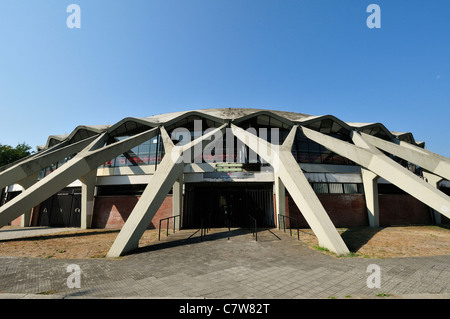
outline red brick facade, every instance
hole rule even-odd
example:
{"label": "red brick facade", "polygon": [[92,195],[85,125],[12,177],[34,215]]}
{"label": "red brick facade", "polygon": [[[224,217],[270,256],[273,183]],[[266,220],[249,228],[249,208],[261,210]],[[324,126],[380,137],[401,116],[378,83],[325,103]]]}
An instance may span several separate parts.
{"label": "red brick facade", "polygon": [[[383,194],[379,195],[380,225],[381,226],[432,224],[431,212],[428,206],[409,195],[395,194],[389,195]],[[336,227],[368,226],[369,224],[366,208],[364,194],[318,194],[319,199]],[[308,227],[306,221],[303,217],[292,198],[288,195],[286,198],[286,212],[288,216],[299,219],[300,227]],[[443,218],[442,223],[447,222],[447,218]]]}
{"label": "red brick facade", "polygon": [[[98,228],[117,229],[122,227],[139,199],[139,196],[112,196],[110,197],[96,197],[94,205],[94,211],[92,223],[92,228]],[[148,229],[154,229],[159,227],[159,221],[160,219],[172,216],[172,195],[168,195],[165,199],[149,225]]]}
{"label": "red brick facade", "polygon": [[[431,212],[428,206],[409,195],[393,194],[379,194],[380,220],[380,226],[406,225],[423,224],[433,224]],[[369,224],[365,203],[365,199],[363,194],[318,194],[319,199],[336,227],[368,226]],[[94,205],[94,213],[92,223],[92,228],[120,229],[124,224],[140,197],[138,196],[107,196],[103,197],[96,197]],[[153,229],[158,228],[160,219],[172,216],[172,195],[168,195],[165,199],[149,225],[149,229]],[[299,219],[301,229],[309,227],[290,195],[286,195],[286,214],[291,217]],[[21,216],[11,222],[11,225],[20,225]],[[32,225],[37,225],[37,214],[33,214]],[[450,223],[450,220],[442,215],[442,223]],[[39,211],[39,206],[34,209],[34,211]],[[274,197],[274,207],[275,205],[275,195]]]}

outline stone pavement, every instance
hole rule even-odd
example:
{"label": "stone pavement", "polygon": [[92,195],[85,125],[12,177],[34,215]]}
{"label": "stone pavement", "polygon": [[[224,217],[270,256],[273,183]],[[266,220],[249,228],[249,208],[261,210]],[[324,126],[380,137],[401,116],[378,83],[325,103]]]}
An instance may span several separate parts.
{"label": "stone pavement", "polygon": [[[113,259],[85,259],[71,260],[7,257],[0,257],[0,298],[195,298],[266,298],[270,299],[313,298],[379,298],[376,294],[388,294],[392,298],[450,298],[450,255],[430,257],[375,259],[356,257],[332,257],[307,247],[295,238],[275,229],[260,231],[257,242],[246,229],[233,229],[229,232],[223,228],[211,231],[202,242],[198,233],[193,235],[194,230],[183,230],[157,244],[142,248],[127,256]],[[77,264],[81,269],[80,288],[68,288],[67,278],[74,273],[67,272],[67,266]],[[374,273],[366,271],[371,263],[380,266],[380,288],[369,288],[366,279]]]}
{"label": "stone pavement", "polygon": [[26,227],[26,228],[18,226],[8,226],[8,228],[4,228],[0,229],[0,240],[12,239],[30,237],[65,232],[76,231],[81,228],[67,228],[45,227],[46,226],[38,227]]}

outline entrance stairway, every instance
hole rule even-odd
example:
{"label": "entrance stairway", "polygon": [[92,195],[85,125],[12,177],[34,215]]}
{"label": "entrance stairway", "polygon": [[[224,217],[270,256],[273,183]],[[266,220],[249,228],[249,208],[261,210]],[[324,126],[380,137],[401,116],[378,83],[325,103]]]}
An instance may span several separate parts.
{"label": "entrance stairway", "polygon": [[257,241],[256,241],[255,236],[251,230],[244,228],[211,228],[207,231],[205,231],[203,235],[201,229],[187,229],[177,230],[174,234],[171,230],[167,237],[165,231],[161,233],[160,242],[187,241],[199,242],[204,241],[227,240],[232,240],[239,237],[239,240],[245,239],[250,241],[262,242],[286,240],[293,241],[297,241],[297,236],[290,236],[289,232],[285,232],[276,228],[259,228],[257,234]]}

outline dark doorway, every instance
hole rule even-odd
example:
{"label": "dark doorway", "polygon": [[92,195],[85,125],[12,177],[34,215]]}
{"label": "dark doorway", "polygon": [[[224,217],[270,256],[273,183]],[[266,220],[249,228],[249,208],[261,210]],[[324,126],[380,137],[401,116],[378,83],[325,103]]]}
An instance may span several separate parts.
{"label": "dark doorway", "polygon": [[249,223],[249,214],[256,219],[258,227],[274,227],[273,192],[273,183],[235,183],[189,183],[185,184],[184,206],[183,213],[183,228],[196,228],[200,227],[202,220],[208,220],[210,227],[226,227],[229,225],[232,227],[247,227]]}
{"label": "dark doorway", "polygon": [[39,214],[39,226],[62,227],[81,227],[81,188],[68,188],[59,192],[41,203]]}

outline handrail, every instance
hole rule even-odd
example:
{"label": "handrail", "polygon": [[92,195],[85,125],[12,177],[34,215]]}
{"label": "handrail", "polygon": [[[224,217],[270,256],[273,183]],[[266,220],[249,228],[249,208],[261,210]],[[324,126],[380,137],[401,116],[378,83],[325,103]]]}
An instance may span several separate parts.
{"label": "handrail", "polygon": [[[205,234],[208,233],[210,229],[211,215],[211,213],[208,214],[208,215],[201,220],[200,236],[200,240],[203,241],[203,237],[207,235]],[[206,219],[206,223],[205,221]]]}
{"label": "handrail", "polygon": [[159,223],[158,240],[159,242],[160,240],[161,222],[165,220],[167,220],[166,227],[167,227],[166,232],[166,236],[168,236],[169,222],[169,220],[173,218],[174,219],[173,224],[173,231],[175,234],[175,223],[176,217],[180,217],[181,219],[181,215],[174,215],[176,216],[171,216],[166,218],[160,219]]}
{"label": "handrail", "polygon": [[[249,215],[248,214],[249,220],[249,229],[252,230],[252,234],[255,238],[256,242],[257,240],[257,222],[255,218],[253,216]],[[252,225],[253,222],[253,227],[251,227]]]}
{"label": "handrail", "polygon": [[[278,216],[278,222],[279,230],[281,229],[280,222],[280,218],[281,216],[283,218],[283,222],[284,232],[286,232],[286,221],[285,223],[286,218],[291,219],[289,220],[293,220],[296,222],[297,234],[298,240],[300,240],[299,235],[299,224],[298,220],[292,217],[280,214]],[[289,227],[290,231],[290,236],[292,236],[292,227]]]}

